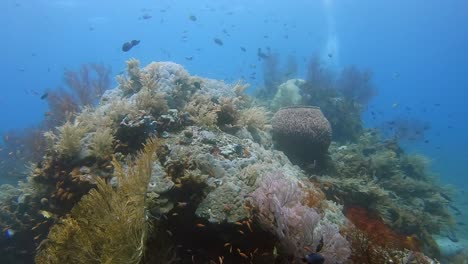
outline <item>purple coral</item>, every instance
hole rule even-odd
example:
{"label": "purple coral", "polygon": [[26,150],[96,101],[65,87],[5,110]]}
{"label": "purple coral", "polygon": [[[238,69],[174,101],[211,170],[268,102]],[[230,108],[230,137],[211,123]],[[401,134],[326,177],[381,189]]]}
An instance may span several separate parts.
{"label": "purple coral", "polygon": [[312,252],[305,249],[316,249],[321,239],[323,238],[324,245],[320,253],[325,259],[325,263],[342,263],[346,261],[350,254],[350,246],[348,242],[339,232],[339,228],[334,224],[325,219],[314,209],[304,205],[300,202],[305,198],[305,193],[299,186],[297,181],[287,177],[280,172],[274,172],[266,175],[262,178],[258,188],[251,194],[256,210],[255,217],[262,228],[276,236],[279,241],[278,248],[282,254],[295,257],[295,263],[300,261],[305,255]]}

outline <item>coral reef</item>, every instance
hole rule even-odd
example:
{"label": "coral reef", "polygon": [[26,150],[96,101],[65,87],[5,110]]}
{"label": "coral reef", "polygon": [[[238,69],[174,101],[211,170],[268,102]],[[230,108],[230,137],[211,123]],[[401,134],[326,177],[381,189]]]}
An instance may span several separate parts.
{"label": "coral reef", "polygon": [[[16,191],[8,186],[2,187],[7,194],[1,204],[0,225],[9,231],[10,237],[0,237],[2,256],[9,260],[20,259],[31,262],[35,258],[37,263],[102,263],[289,263],[300,260],[307,253],[321,254],[327,263],[349,263],[357,244],[346,230],[353,228],[342,212],[343,208],[364,207],[370,212],[376,212],[383,223],[396,233],[411,237],[415,234],[423,250],[428,249],[431,234],[449,221],[445,190],[431,181],[422,159],[408,156],[393,142],[384,142],[374,135],[363,134],[356,143],[343,146],[332,143],[329,158],[320,163],[322,175],[307,176],[301,168],[293,164],[283,152],[273,149],[272,130],[269,124],[269,109],[243,93],[247,86],[241,83],[233,84],[192,76],[180,65],[169,62],[154,62],[144,67],[134,58],[127,62],[127,72],[118,78],[119,87],[104,92],[98,106],[84,108],[71,119],[44,135],[45,150],[40,161],[31,166],[27,181],[20,183]],[[331,139],[330,125],[317,108],[305,108],[314,112],[310,124],[284,117],[273,121],[272,129],[295,130],[301,139],[295,146],[312,145],[305,155],[326,155]],[[400,249],[399,256],[408,256]],[[36,246],[40,250],[33,256]],[[27,252],[19,257],[18,252]]]}
{"label": "coral reef", "polygon": [[419,156],[407,155],[394,141],[382,141],[379,135],[373,131],[368,131],[362,135],[357,143],[339,146],[333,143],[330,149],[331,164],[328,168],[328,176],[314,177],[317,181],[321,182],[327,197],[333,197],[344,203],[345,207],[363,207],[376,214],[384,223],[397,232],[406,236],[415,236],[421,245],[421,249],[436,256],[438,251],[431,234],[436,234],[451,227],[453,220],[449,210],[450,198],[450,191],[436,181],[428,170],[426,159]]}

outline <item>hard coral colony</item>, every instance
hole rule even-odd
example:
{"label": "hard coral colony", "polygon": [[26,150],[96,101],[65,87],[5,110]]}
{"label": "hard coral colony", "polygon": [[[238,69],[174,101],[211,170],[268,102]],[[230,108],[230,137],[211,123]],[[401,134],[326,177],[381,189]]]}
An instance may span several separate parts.
{"label": "hard coral colony", "polygon": [[[431,232],[443,229],[451,220],[442,194],[444,189],[429,180],[426,169],[415,159],[407,155],[396,145],[384,141],[376,135],[364,130],[353,143],[340,146],[333,136],[334,122],[329,122],[327,114],[335,111],[339,104],[325,104],[323,109],[308,105],[280,109],[270,122],[270,111],[278,111],[278,102],[298,102],[298,96],[330,100],[327,93],[305,96],[315,91],[307,81],[297,83],[294,101],[278,98],[289,94],[264,93],[275,97],[274,106],[245,95],[243,84],[228,85],[220,81],[191,76],[182,66],[169,62],[154,62],[141,69],[138,60],[128,60],[126,74],[118,76],[118,88],[105,91],[97,107],[84,109],[55,130],[48,131],[44,135],[47,145],[43,158],[33,167],[27,181],[20,184],[18,190],[4,186],[0,203],[2,208],[0,222],[2,228],[16,233],[9,237],[1,236],[2,255],[11,260],[19,250],[38,251],[23,258],[34,258],[37,263],[300,263],[304,260],[313,263],[378,263],[362,261],[370,258],[386,263],[416,259],[421,263],[435,263],[423,254],[433,255],[436,248]],[[370,226],[386,228],[378,231],[396,244],[377,241]],[[295,151],[287,148],[292,143],[311,147]],[[411,197],[406,194],[410,188],[414,191]],[[416,199],[426,206],[414,205]],[[406,236],[414,238],[413,242],[405,240]],[[396,185],[401,180],[407,185]],[[376,218],[367,217],[371,212]]]}

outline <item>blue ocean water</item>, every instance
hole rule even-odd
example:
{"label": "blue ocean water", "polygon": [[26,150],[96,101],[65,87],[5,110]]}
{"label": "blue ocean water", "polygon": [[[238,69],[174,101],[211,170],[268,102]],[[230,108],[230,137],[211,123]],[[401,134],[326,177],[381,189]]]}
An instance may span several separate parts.
{"label": "blue ocean water", "polygon": [[[468,189],[468,137],[466,133],[468,129],[466,99],[468,95],[468,2],[463,0],[445,1],[436,0],[354,1],[308,1],[304,0],[282,1],[245,0],[227,1],[141,1],[38,0],[34,1],[5,0],[0,3],[2,13],[0,20],[2,62],[0,66],[1,85],[0,102],[0,134],[8,134],[10,130],[26,128],[42,121],[48,105],[40,97],[45,91],[62,85],[63,69],[77,70],[82,63],[97,62],[111,65],[114,76],[123,70],[127,59],[138,58],[144,65],[152,61],[173,61],[184,65],[191,74],[234,82],[244,77],[251,85],[250,92],[263,85],[262,64],[257,55],[258,48],[269,48],[284,60],[293,55],[299,64],[299,78],[305,74],[307,62],[312,55],[318,54],[336,69],[349,65],[372,70],[378,93],[363,115],[367,127],[377,127],[395,117],[406,117],[431,123],[424,140],[402,141],[407,151],[421,153],[431,158],[433,168],[442,182],[456,186],[460,199],[458,207],[467,209],[468,201],[464,194]],[[121,49],[123,43],[133,39],[141,40],[140,44],[125,53]],[[223,45],[214,44],[213,38],[222,39]],[[144,20],[144,14],[152,17]],[[251,78],[253,71],[256,79]]]}
{"label": "blue ocean water", "polygon": [[[375,84],[379,93],[369,107],[383,112],[376,121],[366,111],[364,118],[370,128],[394,116],[405,115],[429,121],[432,127],[427,134],[428,144],[421,141],[407,144],[408,149],[424,152],[434,160],[433,166],[444,181],[467,189],[465,164],[468,160],[468,147],[465,99],[468,82],[468,54],[464,51],[468,44],[468,3],[464,1],[358,1],[296,1],[285,3],[278,1],[136,1],[124,1],[16,1],[8,0],[1,3],[3,9],[0,49],[4,52],[0,70],[2,77],[0,132],[32,125],[40,121],[47,110],[46,102],[38,98],[44,91],[60,86],[64,69],[77,70],[82,63],[99,62],[112,66],[114,76],[124,69],[124,61],[133,57],[140,59],[143,64],[153,61],[168,60],[183,64],[191,73],[232,82],[243,77],[255,88],[262,85],[262,66],[257,57],[257,49],[269,47],[285,59],[291,54],[297,59],[301,73],[305,72],[306,61],[314,54],[334,53],[332,64],[336,67],[356,65],[373,71]],[[127,53],[121,52],[121,44],[132,39],[140,39],[142,43]],[[248,79],[253,65],[256,69],[256,80]],[[213,38],[222,39],[224,46],[215,45]],[[141,19],[144,14],[151,15],[150,19]],[[197,17],[196,22],[189,19],[190,15]],[[245,47],[246,52],[241,52],[240,47]]]}

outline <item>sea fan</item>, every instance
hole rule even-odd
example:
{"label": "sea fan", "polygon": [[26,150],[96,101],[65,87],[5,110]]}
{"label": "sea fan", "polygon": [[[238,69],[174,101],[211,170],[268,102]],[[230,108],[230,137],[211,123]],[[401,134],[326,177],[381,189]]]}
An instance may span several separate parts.
{"label": "sea fan", "polygon": [[256,211],[256,219],[262,228],[269,232],[273,233],[278,239],[279,243],[278,247],[281,254],[292,256],[297,262],[308,253],[314,252],[318,247],[321,240],[323,240],[323,247],[319,253],[325,257],[325,263],[342,263],[347,260],[350,254],[350,246],[347,240],[340,234],[337,226],[321,216],[315,209],[302,204],[306,196],[306,192],[300,188],[297,180],[286,176],[280,172],[274,172],[263,177],[260,182],[259,186],[251,195]]}

